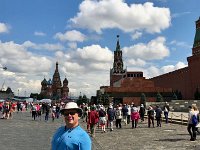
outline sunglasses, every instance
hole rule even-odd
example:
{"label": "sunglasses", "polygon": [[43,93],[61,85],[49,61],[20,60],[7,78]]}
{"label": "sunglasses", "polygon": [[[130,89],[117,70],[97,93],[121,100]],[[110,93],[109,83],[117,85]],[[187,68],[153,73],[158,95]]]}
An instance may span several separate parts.
{"label": "sunglasses", "polygon": [[70,115],[74,115],[78,112],[67,112],[62,114],[65,116],[69,116],[70,113]]}

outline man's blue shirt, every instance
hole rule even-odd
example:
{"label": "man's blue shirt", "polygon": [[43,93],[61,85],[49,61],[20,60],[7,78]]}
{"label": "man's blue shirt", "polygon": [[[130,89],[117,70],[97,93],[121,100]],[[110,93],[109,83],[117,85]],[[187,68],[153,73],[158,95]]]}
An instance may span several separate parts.
{"label": "man's blue shirt", "polygon": [[52,145],[52,150],[91,150],[91,140],[89,136],[86,132],[87,131],[83,130],[80,126],[78,126],[72,129],[67,128],[64,126],[63,126],[59,128],[54,135],[51,143]]}

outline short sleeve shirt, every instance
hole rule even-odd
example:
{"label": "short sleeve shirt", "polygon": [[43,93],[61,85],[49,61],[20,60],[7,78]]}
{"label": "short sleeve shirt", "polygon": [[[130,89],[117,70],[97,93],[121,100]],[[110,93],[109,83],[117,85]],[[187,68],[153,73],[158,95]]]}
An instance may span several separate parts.
{"label": "short sleeve shirt", "polygon": [[63,126],[59,128],[54,135],[51,143],[52,145],[52,150],[91,150],[91,140],[89,136],[86,132],[87,131],[83,130],[80,126],[78,126],[72,129],[66,128],[64,127],[66,126]]}

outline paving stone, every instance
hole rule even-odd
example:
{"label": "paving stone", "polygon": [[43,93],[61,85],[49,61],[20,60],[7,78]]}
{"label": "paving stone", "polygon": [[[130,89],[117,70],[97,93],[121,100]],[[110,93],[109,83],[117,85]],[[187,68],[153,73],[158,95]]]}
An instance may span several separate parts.
{"label": "paving stone", "polygon": [[[139,123],[137,128],[132,129],[130,124],[125,126],[126,125],[122,124],[122,129],[118,129],[114,128],[114,131],[110,132],[108,128],[106,133],[101,133],[101,128],[97,129],[95,138],[92,138],[93,144],[92,143],[93,150],[166,150],[164,149],[173,150],[200,150],[200,135],[197,135],[197,140],[194,142],[189,141],[190,137],[187,131],[187,127],[185,125],[171,124],[167,124],[163,123],[162,127],[148,128],[146,121],[143,123]],[[0,118],[0,150],[47,150],[51,149],[51,140],[53,135],[57,128],[58,128],[65,123],[61,118],[56,120],[52,123],[51,117],[48,122],[44,122],[44,117],[43,115],[41,122],[39,118],[35,121],[32,120],[30,112],[14,113],[13,119],[5,120]],[[86,123],[80,120],[80,125],[84,128],[86,128]]]}

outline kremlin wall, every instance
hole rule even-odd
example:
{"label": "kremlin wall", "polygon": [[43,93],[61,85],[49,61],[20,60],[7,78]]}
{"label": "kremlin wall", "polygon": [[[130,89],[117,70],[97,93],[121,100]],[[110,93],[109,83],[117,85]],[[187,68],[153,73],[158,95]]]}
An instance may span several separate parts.
{"label": "kremlin wall", "polygon": [[110,86],[102,86],[97,92],[97,99],[99,99],[102,94],[108,95],[110,102],[128,104],[134,103],[138,106],[141,102],[141,94],[144,93],[148,102],[156,102],[156,96],[159,92],[165,101],[171,101],[173,98],[173,91],[180,91],[182,95],[182,99],[194,99],[194,94],[197,89],[200,85],[200,17],[196,22],[196,32],[193,45],[192,52],[192,56],[187,58],[188,63],[188,67],[182,68],[178,70],[171,72],[149,79],[143,78],[143,72],[133,71],[128,71],[123,67],[122,52],[120,46],[119,39],[119,35],[117,41],[116,49],[114,52],[114,58],[113,67],[110,71]]}
{"label": "kremlin wall", "polygon": [[188,67],[183,68],[175,71],[152,78],[151,80],[154,81],[155,85],[158,86],[165,87],[169,87],[173,89],[173,90],[177,90],[181,92],[182,94],[183,99],[194,99],[194,95],[196,90],[199,88],[200,84],[200,17],[196,22],[196,30],[193,47],[192,50],[192,56],[188,57],[187,58],[188,63]]}

